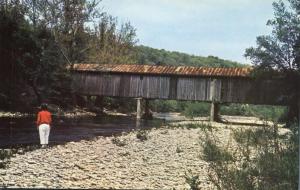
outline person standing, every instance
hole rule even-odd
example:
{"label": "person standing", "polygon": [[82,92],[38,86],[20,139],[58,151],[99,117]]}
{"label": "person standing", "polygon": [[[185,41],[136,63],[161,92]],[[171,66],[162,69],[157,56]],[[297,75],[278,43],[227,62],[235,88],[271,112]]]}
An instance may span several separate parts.
{"label": "person standing", "polygon": [[42,148],[46,148],[48,144],[48,142],[50,131],[50,126],[52,121],[51,114],[48,110],[47,105],[48,104],[41,104],[41,111],[38,112],[36,124],[39,131],[40,143]]}

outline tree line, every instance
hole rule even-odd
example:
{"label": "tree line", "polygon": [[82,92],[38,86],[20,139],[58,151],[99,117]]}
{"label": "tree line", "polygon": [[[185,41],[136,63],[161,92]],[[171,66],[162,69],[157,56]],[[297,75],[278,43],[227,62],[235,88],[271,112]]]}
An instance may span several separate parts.
{"label": "tree line", "polygon": [[236,62],[219,58],[215,56],[211,56],[205,57],[201,56],[191,55],[184,53],[173,51],[173,52],[162,49],[161,50],[141,45],[136,47],[137,49],[137,57],[138,63],[143,64],[160,65],[164,65],[183,66],[181,65],[200,67],[198,66],[207,67],[243,67],[248,66],[250,65],[243,64]]}

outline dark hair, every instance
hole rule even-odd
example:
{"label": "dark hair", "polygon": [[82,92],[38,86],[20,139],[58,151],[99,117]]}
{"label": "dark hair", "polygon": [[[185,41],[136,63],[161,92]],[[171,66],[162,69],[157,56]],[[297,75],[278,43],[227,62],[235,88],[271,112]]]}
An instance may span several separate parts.
{"label": "dark hair", "polygon": [[48,110],[47,104],[43,103],[41,105],[41,110]]}

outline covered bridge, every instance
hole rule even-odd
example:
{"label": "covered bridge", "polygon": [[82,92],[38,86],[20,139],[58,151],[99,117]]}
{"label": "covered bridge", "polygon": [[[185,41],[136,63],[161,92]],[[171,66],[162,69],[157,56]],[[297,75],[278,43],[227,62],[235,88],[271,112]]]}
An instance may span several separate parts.
{"label": "covered bridge", "polygon": [[[138,98],[138,105],[141,98],[146,100],[153,99],[164,99],[198,101],[212,102],[211,118],[215,118],[215,113],[218,109],[215,107],[220,103],[238,103],[261,104],[277,105],[283,103],[278,87],[279,83],[274,81],[267,80],[259,81],[254,79],[251,74],[252,68],[207,68],[203,67],[173,66],[134,65],[110,65],[88,64],[75,64],[73,68],[73,87],[76,93],[81,95],[94,96],[124,97],[131,98]],[[138,107],[138,118],[140,116]]]}

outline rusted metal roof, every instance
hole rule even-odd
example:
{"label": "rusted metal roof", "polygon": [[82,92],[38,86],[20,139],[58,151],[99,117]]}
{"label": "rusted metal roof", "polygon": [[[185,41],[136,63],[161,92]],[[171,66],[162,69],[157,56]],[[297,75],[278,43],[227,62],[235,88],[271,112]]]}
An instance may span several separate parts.
{"label": "rusted metal roof", "polygon": [[232,77],[249,77],[250,73],[253,69],[251,67],[241,68],[215,68],[201,67],[179,66],[164,66],[142,65],[120,65],[114,64],[116,65],[108,64],[74,64],[74,70],[77,71],[99,72],[120,73],[143,74],[167,75],[174,75],[197,76],[209,76]]}

